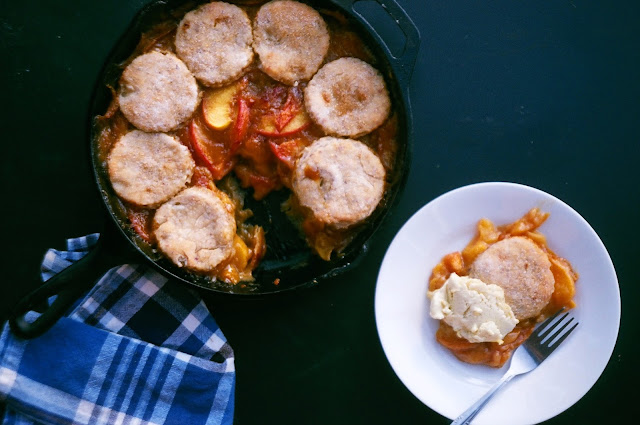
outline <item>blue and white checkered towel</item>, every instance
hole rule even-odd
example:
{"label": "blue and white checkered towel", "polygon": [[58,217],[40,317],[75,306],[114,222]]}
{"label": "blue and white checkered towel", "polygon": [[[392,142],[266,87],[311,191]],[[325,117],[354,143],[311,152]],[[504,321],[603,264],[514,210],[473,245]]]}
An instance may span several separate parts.
{"label": "blue and white checkered towel", "polygon": [[[233,351],[206,307],[197,294],[184,286],[168,282],[165,277],[142,265],[125,265],[108,271],[71,313],[43,335],[32,340],[23,340],[13,335],[6,325],[0,337],[0,402],[5,408],[3,424],[213,424],[229,424],[233,422],[235,375]],[[98,239],[98,234],[67,240],[68,251],[50,250],[45,256],[42,273],[45,280],[83,256]]]}

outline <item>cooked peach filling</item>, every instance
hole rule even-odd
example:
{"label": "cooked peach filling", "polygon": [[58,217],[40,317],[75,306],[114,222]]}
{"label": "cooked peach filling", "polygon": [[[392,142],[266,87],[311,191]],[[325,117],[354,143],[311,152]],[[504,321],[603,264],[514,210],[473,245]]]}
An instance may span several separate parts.
{"label": "cooked peach filling", "polygon": [[437,341],[452,352],[457,358],[467,363],[482,364],[498,368],[506,363],[515,349],[527,339],[534,329],[535,325],[562,307],[569,309],[575,307],[574,296],[578,275],[567,260],[554,253],[547,244],[545,236],[537,230],[548,217],[550,213],[544,213],[534,207],[521,218],[512,223],[497,227],[488,219],[481,219],[477,224],[477,232],[475,236],[463,250],[449,253],[433,268],[429,283],[429,291],[438,290],[454,272],[460,276],[467,276],[474,261],[493,244],[510,237],[524,237],[536,244],[546,255],[550,263],[550,270],[554,279],[554,289],[549,301],[538,315],[519,322],[512,331],[505,336],[502,344],[495,342],[471,342],[461,337],[448,325],[442,321],[436,334]]}
{"label": "cooked peach filling", "polygon": [[[245,222],[252,212],[243,208],[239,187],[230,188],[227,182],[234,179],[244,189],[250,189],[255,200],[261,200],[272,192],[291,188],[291,178],[296,159],[304,148],[327,134],[307,116],[302,92],[308,83],[304,81],[292,86],[276,81],[260,70],[259,61],[254,60],[240,78],[222,87],[213,88],[200,86],[202,100],[195,112],[185,123],[168,133],[189,149],[196,165],[193,177],[187,186],[216,186],[233,198],[238,226],[237,235],[234,240],[234,253],[206,276],[232,284],[253,280],[252,274],[264,256],[267,248],[264,228]],[[325,62],[329,62],[345,56],[376,63],[374,55],[341,14],[320,11],[327,23],[331,39]],[[308,217],[301,216],[293,218],[300,221],[301,232],[310,246],[321,258],[328,260],[342,251],[360,230],[356,228],[347,231],[334,231]],[[98,162],[104,168],[108,157],[116,141],[133,128],[120,110],[115,89],[110,87],[114,98],[104,115],[96,117]],[[395,166],[397,149],[398,117],[393,111],[383,126],[358,139],[375,151],[388,171]],[[124,67],[137,57],[150,51],[175,52],[177,20],[171,19],[155,25],[145,32],[134,52],[122,65]],[[115,206],[128,220],[136,240],[151,247],[156,245],[151,224],[156,209],[148,207],[140,207],[119,199]],[[255,2],[245,2],[242,7],[251,19],[255,16],[259,7]]]}

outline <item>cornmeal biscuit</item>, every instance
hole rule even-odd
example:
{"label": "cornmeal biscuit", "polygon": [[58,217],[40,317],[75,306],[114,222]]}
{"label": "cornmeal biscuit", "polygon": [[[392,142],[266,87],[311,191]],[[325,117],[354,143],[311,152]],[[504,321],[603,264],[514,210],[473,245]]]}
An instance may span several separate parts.
{"label": "cornmeal biscuit", "polygon": [[260,67],[268,75],[281,82],[291,85],[297,81],[310,79],[319,68],[328,52],[330,39],[326,24],[318,12],[309,6],[295,1],[284,0],[269,2],[260,8],[254,20],[254,48],[260,59]]}
{"label": "cornmeal biscuit", "polygon": [[251,63],[253,59],[252,40],[253,42],[251,23],[246,13],[237,6],[222,2],[212,2],[203,5],[196,9],[187,13],[181,21],[178,27],[175,40],[176,53],[185,63],[198,80],[207,86],[215,87],[223,85],[237,79]]}
{"label": "cornmeal biscuit", "polygon": [[118,98],[120,109],[129,122],[139,129],[149,132],[164,132],[172,130],[187,120],[194,112],[199,102],[199,92],[196,80],[183,62],[177,57],[171,53],[164,53],[157,51],[152,51],[136,58],[126,67],[119,81]]}
{"label": "cornmeal biscuit", "polygon": [[190,180],[194,169],[195,163],[187,147],[180,143],[172,137],[163,133],[148,133],[138,130],[134,130],[121,137],[110,152],[107,162],[109,176],[113,188],[120,197],[136,205],[148,207],[156,206],[169,199],[183,189]]}
{"label": "cornmeal biscuit", "polygon": [[362,221],[373,212],[383,196],[385,183],[385,171],[379,159],[372,150],[359,141],[329,137],[323,137],[305,148],[295,167],[292,184],[294,193],[302,206],[309,208],[319,221],[337,228],[344,228]]}
{"label": "cornmeal biscuit", "polygon": [[554,291],[555,280],[550,269],[551,264],[546,253],[528,238],[518,236],[504,239],[492,245],[475,259],[471,265],[469,273],[470,277],[477,278],[488,284],[495,284],[503,288],[506,300],[518,320],[522,320],[539,315],[541,311],[549,302]]}
{"label": "cornmeal biscuit", "polygon": [[306,109],[311,118],[328,133],[340,136],[358,137],[374,130],[384,122],[389,114],[391,103],[383,78],[377,70],[365,62],[359,59],[349,57],[335,60],[323,66],[310,81],[304,92]]}
{"label": "cornmeal biscuit", "polygon": [[164,204],[156,211],[153,221],[154,234],[160,250],[165,254],[178,266],[201,272],[211,271],[233,253],[233,244],[236,228],[233,203],[223,194],[214,192],[206,188],[194,186],[183,191]]}

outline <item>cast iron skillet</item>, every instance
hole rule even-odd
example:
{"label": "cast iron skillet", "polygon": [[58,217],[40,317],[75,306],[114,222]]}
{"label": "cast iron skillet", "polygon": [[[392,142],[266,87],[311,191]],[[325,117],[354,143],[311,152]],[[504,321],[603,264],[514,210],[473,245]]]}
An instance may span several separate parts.
{"label": "cast iron skillet", "polygon": [[[62,316],[84,291],[111,267],[128,262],[137,262],[143,259],[167,276],[205,291],[228,294],[251,295],[269,294],[309,287],[355,266],[368,248],[368,241],[393,206],[405,184],[411,159],[412,123],[408,86],[419,46],[420,37],[417,29],[404,10],[393,0],[376,0],[399,27],[405,37],[405,48],[399,55],[394,55],[381,35],[354,7],[357,0],[310,0],[309,3],[317,9],[342,11],[377,58],[376,66],[384,76],[391,95],[392,107],[398,115],[398,153],[389,188],[381,204],[340,257],[327,262],[312,253],[297,231],[280,211],[280,204],[289,196],[286,190],[272,193],[264,200],[256,203],[250,195],[246,197],[246,206],[254,211],[253,222],[264,227],[267,234],[267,254],[254,272],[255,282],[229,285],[220,282],[212,283],[204,278],[179,268],[140,240],[131,229],[120,203],[98,161],[95,140],[97,133],[94,119],[105,112],[112,96],[107,86],[115,87],[122,71],[121,64],[133,51],[140,38],[140,34],[154,24],[175,16],[177,11],[187,11],[203,1],[166,0],[153,0],[141,10],[113,49],[97,81],[89,114],[89,140],[94,177],[110,218],[106,222],[97,246],[82,259],[49,280],[19,302],[10,318],[11,327],[16,334],[26,338],[34,337],[46,331]],[[28,322],[24,316],[33,309],[42,313],[35,321]],[[50,306],[47,300],[53,295],[58,295]],[[279,279],[279,285],[274,285],[274,279]]]}

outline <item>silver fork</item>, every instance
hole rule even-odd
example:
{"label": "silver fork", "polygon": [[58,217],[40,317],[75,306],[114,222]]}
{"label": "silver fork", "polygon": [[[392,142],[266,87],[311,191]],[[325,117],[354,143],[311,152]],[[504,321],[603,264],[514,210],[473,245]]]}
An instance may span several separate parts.
{"label": "silver fork", "polygon": [[[577,320],[570,316],[568,312],[563,314],[555,323],[551,323],[565,310],[562,308],[551,317],[540,324],[523,344],[517,348],[512,357],[510,365],[504,376],[482,397],[451,423],[451,425],[467,425],[485,405],[495,393],[514,377],[529,372],[534,369],[539,365],[557,348],[578,325]],[[573,323],[574,324],[563,333],[568,326]]]}

